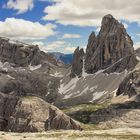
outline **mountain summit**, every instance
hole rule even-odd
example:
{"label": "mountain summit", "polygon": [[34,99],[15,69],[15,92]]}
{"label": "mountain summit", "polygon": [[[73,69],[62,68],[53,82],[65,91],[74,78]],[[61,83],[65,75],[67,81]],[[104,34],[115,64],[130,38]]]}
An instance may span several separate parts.
{"label": "mountain summit", "polygon": [[[108,72],[120,72],[124,70],[125,69],[133,69],[134,67],[137,63],[137,61],[134,55],[133,41],[126,31],[127,30],[123,27],[125,26],[117,20],[111,15],[110,14],[103,17],[101,25],[101,28],[97,37],[93,31],[89,37],[88,44],[86,49],[85,60],[85,71],[88,73],[94,73],[98,71],[98,70],[110,68],[109,67],[112,65],[116,66],[112,68],[107,71]],[[122,58],[122,62],[121,64],[117,61],[121,61]],[[79,59],[77,59],[77,63],[79,63]]]}
{"label": "mountain summit", "polygon": [[119,86],[126,76],[129,73],[135,68],[138,63],[138,55],[136,55],[133,46],[133,42],[131,38],[126,31],[123,24],[117,20],[111,15],[107,15],[102,18],[101,28],[98,35],[95,34],[95,32],[92,32],[89,37],[85,54],[83,49],[77,48],[74,53],[74,56],[72,66],[69,71],[66,75],[61,81],[59,90],[60,94],[59,99],[56,100],[56,104],[62,106],[67,105],[65,106],[84,103],[98,103],[106,101],[109,97],[110,99],[116,96],[116,92]]}
{"label": "mountain summit", "polygon": [[[126,57],[130,57],[134,54],[133,43],[130,36],[127,34],[126,29],[125,29],[123,24],[119,23],[112,15],[107,15],[103,17],[102,22],[101,29],[98,35],[97,36],[93,33],[90,35],[86,51],[85,64],[85,68],[87,73],[93,73],[101,69],[104,69],[114,64],[121,59]],[[131,64],[128,62],[127,61],[128,65],[130,65],[135,64],[136,58]],[[122,71],[120,66],[120,68],[117,69],[117,71]],[[128,66],[127,66],[124,68],[128,69]]]}

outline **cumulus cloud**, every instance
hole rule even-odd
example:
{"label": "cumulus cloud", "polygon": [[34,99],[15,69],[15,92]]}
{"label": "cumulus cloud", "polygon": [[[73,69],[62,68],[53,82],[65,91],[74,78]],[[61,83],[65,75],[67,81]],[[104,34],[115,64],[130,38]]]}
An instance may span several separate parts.
{"label": "cumulus cloud", "polygon": [[59,52],[57,51],[68,54],[71,53],[73,53],[76,48],[76,47],[73,46],[67,42],[62,40],[59,40],[52,42],[48,44],[46,42],[40,41],[36,41],[31,44],[38,45],[40,49],[41,50],[45,52]]}
{"label": "cumulus cloud", "polygon": [[140,37],[140,33],[136,34],[136,35]]}
{"label": "cumulus cloud", "polygon": [[140,42],[136,42],[134,45],[134,49],[136,50],[136,49],[140,48]]}
{"label": "cumulus cloud", "polygon": [[10,9],[17,10],[17,14],[21,14],[27,12],[28,10],[32,10],[32,9],[34,6],[34,0],[8,0],[8,1],[4,6],[5,8]]}
{"label": "cumulus cloud", "polygon": [[48,20],[53,20],[64,25],[68,25],[87,26],[100,26],[101,19],[104,15],[109,14],[111,14],[117,18],[121,20],[121,19],[125,20],[129,22],[136,22],[140,24],[140,16],[139,12],[140,6],[140,0],[133,0],[135,1],[129,0],[85,0],[52,0],[52,5],[45,8],[44,12],[46,13],[46,16],[43,17],[43,19]]}
{"label": "cumulus cloud", "polygon": [[64,34],[62,38],[65,39],[78,38],[82,37],[78,34]]}
{"label": "cumulus cloud", "polygon": [[51,52],[49,51],[54,52],[59,51],[63,53],[70,54],[68,53],[73,53],[76,48],[76,47],[73,46],[69,43],[65,41],[59,40],[57,41],[55,41],[41,48],[44,50],[42,51]]}
{"label": "cumulus cloud", "polygon": [[96,28],[96,33],[98,33],[100,31],[101,27],[100,26]]}
{"label": "cumulus cloud", "polygon": [[129,25],[123,22],[122,24],[123,24],[126,29],[127,29]]}
{"label": "cumulus cloud", "polygon": [[76,48],[71,46],[72,47],[65,47],[63,52],[66,53],[73,53],[74,52]]}
{"label": "cumulus cloud", "polygon": [[44,42],[38,41],[34,41],[36,42],[32,42],[33,45],[44,46]]}
{"label": "cumulus cloud", "polygon": [[16,39],[23,40],[37,40],[44,39],[48,37],[56,34],[57,33],[53,30],[56,28],[56,25],[52,24],[49,24],[43,25],[38,22],[33,22],[22,19],[11,18],[7,18],[7,19],[4,20],[6,21],[0,21],[0,35],[3,36],[4,36]]}
{"label": "cumulus cloud", "polygon": [[57,41],[53,42],[47,45],[46,48],[47,51],[55,51],[55,49],[60,49],[65,45],[65,41]]}

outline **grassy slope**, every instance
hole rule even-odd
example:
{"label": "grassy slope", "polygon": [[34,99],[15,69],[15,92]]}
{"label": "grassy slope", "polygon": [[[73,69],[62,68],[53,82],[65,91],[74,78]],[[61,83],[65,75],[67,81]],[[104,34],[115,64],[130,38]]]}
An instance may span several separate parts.
{"label": "grassy slope", "polygon": [[108,104],[97,104],[99,105],[91,104],[79,104],[81,105],[77,105],[63,110],[62,111],[76,120],[85,124],[88,124],[88,126],[92,126],[95,127],[95,125],[91,124],[90,123],[90,115],[99,109],[101,109],[107,107]]}

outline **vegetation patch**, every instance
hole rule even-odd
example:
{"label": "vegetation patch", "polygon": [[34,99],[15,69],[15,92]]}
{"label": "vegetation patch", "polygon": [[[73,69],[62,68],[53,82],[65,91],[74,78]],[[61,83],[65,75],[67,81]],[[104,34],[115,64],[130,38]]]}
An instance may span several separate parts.
{"label": "vegetation patch", "polygon": [[97,104],[99,105],[95,104],[97,105],[93,104],[82,104],[78,105],[71,107],[67,109],[64,109],[63,112],[65,113],[76,120],[81,122],[85,124],[89,124],[90,122],[90,115],[96,111],[100,109],[102,109],[106,107],[108,105],[104,104]]}

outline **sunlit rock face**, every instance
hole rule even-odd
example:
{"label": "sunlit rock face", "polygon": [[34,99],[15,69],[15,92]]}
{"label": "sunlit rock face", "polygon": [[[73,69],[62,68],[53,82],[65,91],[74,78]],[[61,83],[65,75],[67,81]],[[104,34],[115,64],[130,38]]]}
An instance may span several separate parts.
{"label": "sunlit rock face", "polygon": [[[135,68],[134,67],[137,63],[137,61],[135,57],[133,57],[131,56],[134,56],[133,41],[132,41],[130,36],[127,34],[126,29],[125,29],[123,24],[119,23],[112,15],[107,15],[103,17],[101,28],[97,37],[93,31],[89,37],[88,43],[86,51],[85,64],[85,68],[87,73],[94,73],[99,70],[101,69],[105,69],[119,61],[119,60],[123,58],[123,59],[127,58],[127,64],[123,69],[122,66],[120,64],[116,66],[117,68],[116,70],[116,68],[110,71],[110,72],[114,72],[115,71],[120,72],[124,70],[125,69],[129,69],[129,65],[131,65],[131,68]],[[131,62],[131,57],[132,59],[132,61]]]}
{"label": "sunlit rock face", "polygon": [[82,72],[83,64],[84,50],[83,49],[79,49],[79,48],[78,46],[76,50],[75,50],[72,64],[72,68],[70,77],[74,78],[76,76],[81,76]]}
{"label": "sunlit rock face", "polygon": [[3,62],[7,62],[15,64],[15,66],[22,66],[34,65],[38,65],[42,63],[45,63],[45,61],[48,61],[54,64],[57,64],[56,60],[50,55],[47,54],[41,51],[40,50],[38,46],[33,45],[29,45],[21,42],[15,41],[13,41],[7,38],[0,37],[0,61]]}
{"label": "sunlit rock face", "polygon": [[22,132],[38,132],[45,131],[53,129],[57,130],[62,129],[66,130],[68,129],[72,129],[81,130],[82,128],[79,123],[75,121],[66,115],[64,113],[54,106],[37,97],[30,96],[22,97],[22,98],[10,96],[0,93],[0,103],[1,107],[0,112],[0,130],[3,131]]}

